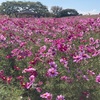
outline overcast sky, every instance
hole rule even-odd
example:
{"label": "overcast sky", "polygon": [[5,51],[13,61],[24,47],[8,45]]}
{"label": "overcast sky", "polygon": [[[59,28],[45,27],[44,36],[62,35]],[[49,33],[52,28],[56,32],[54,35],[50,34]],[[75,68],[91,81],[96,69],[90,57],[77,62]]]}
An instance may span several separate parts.
{"label": "overcast sky", "polygon": [[39,1],[43,4],[45,5],[50,9],[51,6],[59,6],[65,8],[70,8],[75,9],[79,12],[85,14],[92,13],[93,14],[100,13],[100,0],[0,0],[0,3],[7,1],[33,1],[34,2]]}

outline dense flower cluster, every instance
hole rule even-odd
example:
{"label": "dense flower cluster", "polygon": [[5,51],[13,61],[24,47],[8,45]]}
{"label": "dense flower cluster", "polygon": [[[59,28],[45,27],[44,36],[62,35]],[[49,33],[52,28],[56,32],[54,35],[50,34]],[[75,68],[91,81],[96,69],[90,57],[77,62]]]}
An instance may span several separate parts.
{"label": "dense flower cluster", "polygon": [[[84,100],[80,98],[82,97],[85,100],[87,97],[91,99],[92,94],[92,90],[94,91],[98,89],[100,89],[99,87],[100,81],[100,45],[100,18],[88,18],[73,17],[69,18],[39,18],[41,19],[35,18],[19,18],[21,19],[15,18],[4,18],[0,19],[0,78],[4,83],[11,84],[17,83],[17,86],[23,88],[28,91],[29,91],[29,94],[34,93],[31,95],[35,94],[39,96],[40,98],[48,100],[73,100],[70,98],[77,98],[74,100]],[[33,98],[35,99],[34,95]]]}

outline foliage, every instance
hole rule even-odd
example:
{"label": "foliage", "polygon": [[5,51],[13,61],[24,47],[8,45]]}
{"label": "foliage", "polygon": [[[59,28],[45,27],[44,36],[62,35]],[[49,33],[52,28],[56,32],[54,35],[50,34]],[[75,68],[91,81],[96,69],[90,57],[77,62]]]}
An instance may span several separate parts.
{"label": "foliage", "polygon": [[65,9],[60,12],[60,17],[72,16],[76,16],[80,14],[74,9]]}
{"label": "foliage", "polygon": [[11,16],[12,17],[13,16],[18,17],[18,14],[23,11],[27,10],[32,12],[38,15],[36,16],[38,17],[42,17],[40,16],[44,17],[48,16],[49,12],[46,6],[42,4],[39,2],[27,2],[17,1],[19,2],[15,1],[6,1],[8,2],[3,2],[0,7],[0,12],[1,14],[5,14]]}
{"label": "foliage", "polygon": [[64,9],[63,8],[58,6],[52,6],[51,9],[52,14],[53,13],[55,17],[59,17],[60,12]]}
{"label": "foliage", "polygon": [[22,100],[22,95],[21,97],[22,93],[22,90],[19,89],[12,85],[7,84],[3,83],[0,81],[0,100]]}
{"label": "foliage", "polygon": [[0,6],[0,14],[7,15],[9,15],[11,17],[19,17],[19,15],[24,13],[26,11],[30,12],[26,14],[28,15],[29,13],[33,14],[34,17],[61,17],[72,16],[76,16],[80,14],[74,9],[63,9],[62,7],[56,6],[52,6],[51,8],[51,12],[49,12],[48,8],[40,2],[30,2],[16,1],[5,1],[7,2],[3,2]]}

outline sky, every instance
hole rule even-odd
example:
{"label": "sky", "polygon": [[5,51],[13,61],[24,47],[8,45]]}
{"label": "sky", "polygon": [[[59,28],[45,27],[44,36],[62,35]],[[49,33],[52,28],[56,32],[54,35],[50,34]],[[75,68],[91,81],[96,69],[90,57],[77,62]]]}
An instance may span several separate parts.
{"label": "sky", "polygon": [[80,13],[85,14],[90,14],[88,13],[92,14],[96,14],[100,13],[100,0],[0,0],[0,3],[7,1],[30,1],[37,2],[38,1],[42,3],[42,4],[47,6],[49,10],[51,7],[52,6],[59,6],[63,8],[64,9],[68,8],[75,9]]}

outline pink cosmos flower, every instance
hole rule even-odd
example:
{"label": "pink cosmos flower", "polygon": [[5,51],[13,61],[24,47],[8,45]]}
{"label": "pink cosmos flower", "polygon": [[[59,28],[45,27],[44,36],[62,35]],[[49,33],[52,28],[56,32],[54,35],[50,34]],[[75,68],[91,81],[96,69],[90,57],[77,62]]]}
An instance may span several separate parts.
{"label": "pink cosmos flower", "polygon": [[23,51],[22,54],[24,57],[28,57],[32,56],[32,54],[31,50],[27,50],[27,49]]}
{"label": "pink cosmos flower", "polygon": [[58,75],[58,73],[56,69],[54,68],[50,68],[49,70],[48,68],[47,75],[47,76],[52,77],[54,77]]}
{"label": "pink cosmos flower", "polygon": [[29,73],[36,71],[36,69],[32,68],[25,68],[22,73],[30,72]]}
{"label": "pink cosmos flower", "polygon": [[6,40],[6,36],[5,38],[1,33],[0,36],[0,41],[5,41]]}
{"label": "pink cosmos flower", "polygon": [[7,77],[6,78],[6,82],[9,84],[11,82],[12,78],[11,76]]}
{"label": "pink cosmos flower", "polygon": [[33,59],[35,60],[30,61],[30,64],[35,65],[37,63],[38,59],[38,58]]}
{"label": "pink cosmos flower", "polygon": [[85,54],[85,52],[79,52],[79,54],[74,56],[73,57],[74,61],[73,62],[79,63],[80,61],[85,60],[91,58],[88,54]]}
{"label": "pink cosmos flower", "polygon": [[20,85],[24,88],[27,88],[27,83],[23,82],[25,81],[20,81]]}
{"label": "pink cosmos flower", "polygon": [[24,58],[24,56],[18,55],[17,54],[17,59],[20,60]]}
{"label": "pink cosmos flower", "polygon": [[65,97],[62,95],[58,95],[56,99],[57,100],[65,100]]}
{"label": "pink cosmos flower", "polygon": [[0,77],[4,76],[4,71],[2,70],[0,70]]}
{"label": "pink cosmos flower", "polygon": [[19,80],[22,81],[23,81],[24,77],[23,76],[19,76],[15,78]]}
{"label": "pink cosmos flower", "polygon": [[5,57],[8,59],[12,58],[11,54],[10,54]]}
{"label": "pink cosmos flower", "polygon": [[14,69],[18,71],[21,69],[17,66],[14,66]]}
{"label": "pink cosmos flower", "polygon": [[95,41],[93,37],[92,36],[89,40],[90,44],[93,44],[91,45],[95,44]]}
{"label": "pink cosmos flower", "polygon": [[87,98],[89,98],[90,94],[88,91],[85,91],[81,93]]}
{"label": "pink cosmos flower", "polygon": [[45,37],[44,42],[49,43],[53,41],[54,40],[49,39],[51,38],[46,38]]}
{"label": "pink cosmos flower", "polygon": [[3,76],[0,78],[4,81],[6,81],[6,76]]}
{"label": "pink cosmos flower", "polygon": [[55,47],[50,47],[48,50],[47,54],[46,52],[47,56],[52,56],[52,58],[55,54],[56,56],[56,51]]}
{"label": "pink cosmos flower", "polygon": [[28,89],[33,85],[33,82],[27,82],[25,87]]}
{"label": "pink cosmos flower", "polygon": [[36,87],[36,91],[40,93],[41,91],[42,93],[42,89],[40,87]]}
{"label": "pink cosmos flower", "polygon": [[30,73],[30,75],[34,75],[36,78],[37,74],[37,73],[36,69],[35,69],[31,67],[27,68],[26,68],[21,72],[24,73]]}
{"label": "pink cosmos flower", "polygon": [[42,83],[44,82],[40,81],[38,82],[38,86],[40,86],[44,84]]}
{"label": "pink cosmos flower", "polygon": [[77,55],[75,56],[73,56],[73,60],[74,58],[73,62],[79,63],[82,59],[81,56]]}
{"label": "pink cosmos flower", "polygon": [[96,75],[96,82],[100,84],[100,73],[97,77]]}
{"label": "pink cosmos flower", "polygon": [[20,47],[22,47],[26,45],[26,42],[21,42],[20,45]]}
{"label": "pink cosmos flower", "polygon": [[61,76],[61,78],[60,79],[64,81],[66,81],[68,77],[66,76]]}
{"label": "pink cosmos flower", "polygon": [[58,51],[59,50],[63,52],[67,50],[67,45],[63,44],[59,43],[61,44],[57,44]]}
{"label": "pink cosmos flower", "polygon": [[71,77],[67,77],[66,82],[70,84],[71,82],[72,84],[73,80]]}
{"label": "pink cosmos flower", "polygon": [[29,78],[30,82],[35,82],[35,76],[33,75],[32,74]]}
{"label": "pink cosmos flower", "polygon": [[42,98],[45,98],[47,100],[52,100],[52,94],[51,94],[47,92],[39,96]]}
{"label": "pink cosmos flower", "polygon": [[89,78],[85,75],[83,75],[83,79],[86,79],[84,80],[89,81]]}
{"label": "pink cosmos flower", "polygon": [[36,76],[32,75],[29,77],[29,81],[31,81],[26,83],[26,88],[28,89],[32,86],[35,81],[35,77]]}
{"label": "pink cosmos flower", "polygon": [[51,67],[56,69],[57,68],[57,64],[53,61],[49,62],[50,67]]}
{"label": "pink cosmos flower", "polygon": [[40,48],[40,53],[44,52],[47,48],[45,45],[41,47]]}
{"label": "pink cosmos flower", "polygon": [[100,54],[100,50],[96,50],[92,56],[92,57],[99,56]]}
{"label": "pink cosmos flower", "polygon": [[91,70],[87,70],[88,74],[91,76],[96,75],[94,74],[96,73]]}
{"label": "pink cosmos flower", "polygon": [[17,56],[19,54],[20,50],[17,48],[16,48],[11,51],[12,55],[13,56]]}
{"label": "pink cosmos flower", "polygon": [[84,53],[83,55],[82,53],[82,59],[86,59],[91,58],[89,55]]}
{"label": "pink cosmos flower", "polygon": [[68,64],[67,58],[63,57],[59,60],[61,61],[59,62],[63,64],[65,68],[69,65]]}

